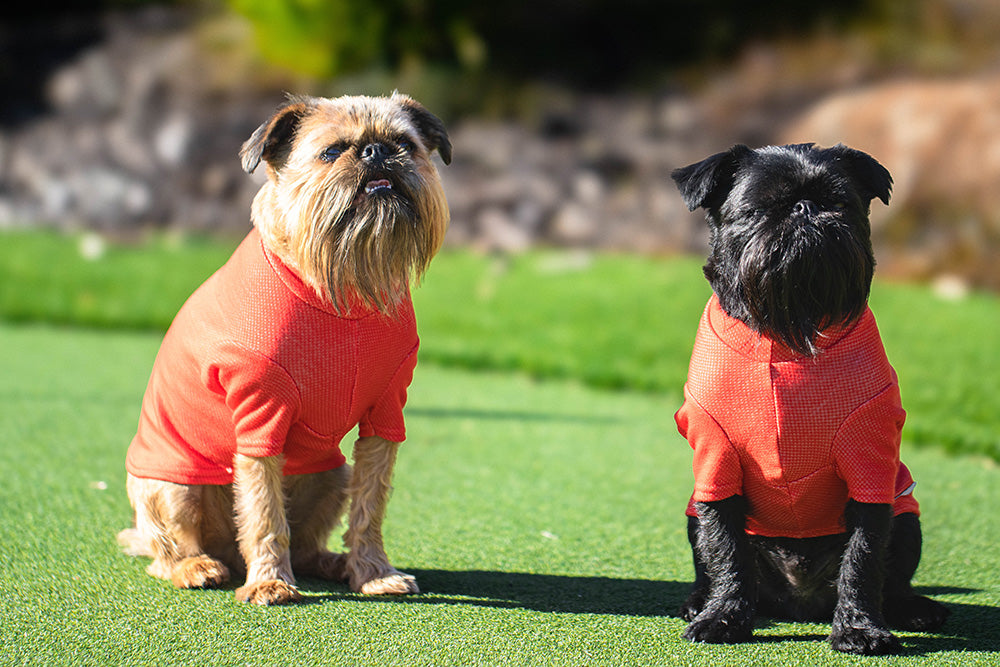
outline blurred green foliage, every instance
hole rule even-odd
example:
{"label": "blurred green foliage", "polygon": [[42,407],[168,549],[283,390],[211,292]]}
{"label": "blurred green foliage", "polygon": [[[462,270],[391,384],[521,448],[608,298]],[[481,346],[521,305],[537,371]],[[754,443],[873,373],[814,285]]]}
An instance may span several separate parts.
{"label": "blurred green foliage", "polygon": [[426,0],[385,0],[376,4],[359,0],[228,0],[229,7],[252,22],[259,50],[269,61],[308,76],[326,77],[375,65],[404,66],[411,62],[432,59],[454,60],[466,67],[475,67],[483,63],[484,52],[476,32],[461,11],[463,3]]}
{"label": "blurred green foliage", "polygon": [[848,0],[838,3],[803,3],[796,0],[760,0],[750,11],[742,0],[540,0],[497,3],[469,3],[458,0],[383,0],[375,4],[360,0],[227,0],[229,7],[252,22],[259,50],[269,61],[310,77],[330,77],[370,67],[401,69],[433,63],[471,72],[489,68],[514,76],[550,76],[585,84],[621,83],[643,70],[729,54],[749,39],[784,33],[802,34],[821,25],[839,25],[869,11],[879,0]]}

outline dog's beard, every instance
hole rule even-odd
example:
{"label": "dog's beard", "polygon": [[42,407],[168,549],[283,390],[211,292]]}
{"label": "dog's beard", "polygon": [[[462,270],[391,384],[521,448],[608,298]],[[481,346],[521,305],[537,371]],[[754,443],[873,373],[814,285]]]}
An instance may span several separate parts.
{"label": "dog's beard", "polygon": [[296,207],[299,214],[286,228],[289,249],[297,269],[342,314],[359,305],[392,315],[408,299],[410,281],[420,279],[441,244],[447,220],[447,206],[437,178],[415,170],[402,174],[360,169],[349,175],[346,170],[332,171],[326,183],[312,184],[301,191],[314,193]]}
{"label": "dog's beard", "polygon": [[407,202],[393,194],[380,194],[359,205],[352,205],[332,216],[309,237],[304,251],[308,264],[320,279],[337,310],[349,310],[353,296],[381,311],[393,311],[405,299],[411,277],[422,274],[430,260],[428,242],[422,236],[415,211]]}
{"label": "dog's beard", "polygon": [[868,236],[845,222],[836,220],[779,226],[773,233],[755,233],[750,236],[740,256],[736,272],[738,282],[736,291],[741,302],[734,315],[762,334],[782,342],[794,351],[812,356],[820,352],[817,343],[827,327],[848,324],[862,314],[867,303],[874,266],[874,260]]}

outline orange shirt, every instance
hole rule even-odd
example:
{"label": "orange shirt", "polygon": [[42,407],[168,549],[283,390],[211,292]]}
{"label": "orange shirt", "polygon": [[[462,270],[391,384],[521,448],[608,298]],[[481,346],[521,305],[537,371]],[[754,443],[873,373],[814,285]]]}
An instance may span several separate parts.
{"label": "orange shirt", "polygon": [[138,430],[127,453],[126,466],[132,475],[184,484],[230,484],[234,453],[257,457],[285,454],[284,475],[311,473],[333,469],[346,462],[338,442],[358,424],[360,437],[376,435],[398,443],[406,439],[402,411],[416,361],[418,342],[412,305],[408,300],[394,319],[368,309],[353,309],[348,316],[339,315],[262,244],[256,229],[247,236],[227,263],[190,296],[167,332],[157,356],[143,401]]}
{"label": "orange shirt", "polygon": [[871,309],[847,327],[828,329],[817,343],[822,350],[816,358],[802,355],[757,333],[725,313],[713,294],[702,316],[690,365],[683,407],[674,415],[679,429],[694,449],[695,486],[687,514],[695,516],[693,503],[715,501],[741,494],[748,503],[747,532],[767,536],[810,537],[844,532],[843,511],[849,497],[863,503],[894,503],[894,513],[918,512],[918,504],[911,494],[914,482],[899,458],[901,429],[905,418],[895,372],[888,362]]}

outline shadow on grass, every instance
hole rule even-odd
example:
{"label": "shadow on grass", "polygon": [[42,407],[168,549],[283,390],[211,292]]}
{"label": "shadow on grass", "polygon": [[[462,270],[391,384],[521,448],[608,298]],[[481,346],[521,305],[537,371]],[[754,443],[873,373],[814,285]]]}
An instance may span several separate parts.
{"label": "shadow on grass", "polygon": [[[299,587],[303,592],[315,594],[307,597],[307,603],[320,603],[338,600],[353,600],[390,604],[465,605],[504,609],[524,609],[542,612],[676,618],[678,609],[690,590],[690,583],[683,582],[484,571],[409,570],[417,579],[423,592],[414,596],[390,597],[361,596],[347,591],[344,587],[313,579],[300,580]],[[945,652],[1000,652],[1000,608],[993,606],[945,602],[952,613],[941,632],[933,634],[899,632],[904,656],[920,656]],[[826,641],[827,635],[810,632],[790,634],[756,634],[754,643],[807,642]],[[971,594],[979,592],[970,588],[942,587],[916,587],[918,593],[931,596]],[[781,622],[768,619],[758,619],[757,629],[773,627]]]}
{"label": "shadow on grass", "polygon": [[[921,657],[950,652],[1000,653],[1000,608],[982,605],[945,602],[952,615],[938,633],[922,633],[895,630],[903,646],[899,655],[906,657]],[[814,633],[780,634],[756,635],[754,641],[760,643],[799,642],[808,641],[827,641],[827,636]],[[929,588],[919,592],[933,596],[939,589]],[[774,626],[777,622],[766,620],[757,628]],[[999,664],[999,659],[992,664]],[[948,589],[951,593],[956,589]]]}
{"label": "shadow on grass", "polygon": [[690,583],[599,577],[587,577],[484,571],[408,570],[418,580],[422,593],[416,596],[376,598],[331,591],[329,583],[311,579],[299,581],[300,590],[310,593],[328,593],[311,598],[318,602],[333,599],[356,599],[377,602],[395,603],[468,605],[496,608],[523,609],[546,612],[662,617],[674,616],[690,589]]}
{"label": "shadow on grass", "polygon": [[[950,652],[971,652],[994,653],[1000,652],[1000,608],[982,605],[945,602],[945,606],[951,611],[951,615],[941,630],[936,633],[922,633],[894,630],[902,644],[901,657],[921,657]],[[767,644],[789,642],[827,642],[829,636],[812,632],[802,633],[756,634],[753,642]],[[757,629],[778,627],[781,622],[769,619],[758,619]],[[917,592],[929,595],[943,594],[945,590],[953,594],[957,589],[944,589],[926,588]]]}
{"label": "shadow on grass", "polygon": [[[929,634],[903,633],[904,655],[920,656],[948,651],[965,651],[1000,652],[1000,607],[984,605],[960,603],[940,600],[952,613],[939,633]],[[974,589],[945,586],[914,586],[916,593],[933,597],[944,595],[967,595],[981,592]]]}

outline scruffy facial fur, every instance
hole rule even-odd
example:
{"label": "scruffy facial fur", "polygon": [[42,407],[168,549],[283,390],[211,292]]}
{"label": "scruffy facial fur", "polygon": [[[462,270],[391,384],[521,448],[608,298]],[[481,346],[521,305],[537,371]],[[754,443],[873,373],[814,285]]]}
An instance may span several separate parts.
{"label": "scruffy facial fur", "polygon": [[348,310],[355,294],[366,304],[389,314],[406,298],[411,279],[420,277],[441,245],[449,218],[448,205],[429,153],[437,149],[446,165],[451,161],[451,145],[442,122],[407,95],[395,94],[386,98],[356,97],[326,98],[292,97],[256,130],[241,150],[242,166],[249,174],[264,160],[268,178],[254,199],[251,218],[266,244],[322,296],[331,300],[339,309]]}
{"label": "scruffy facial fur", "polygon": [[762,334],[780,341],[801,353],[816,354],[816,340],[826,326],[850,323],[865,310],[875,263],[870,242],[869,205],[875,197],[888,204],[892,181],[890,173],[868,154],[840,145],[823,150],[808,144],[751,149],[741,144],[672,173],[688,209],[705,208],[710,228],[710,255],[703,269],[725,312]]}

